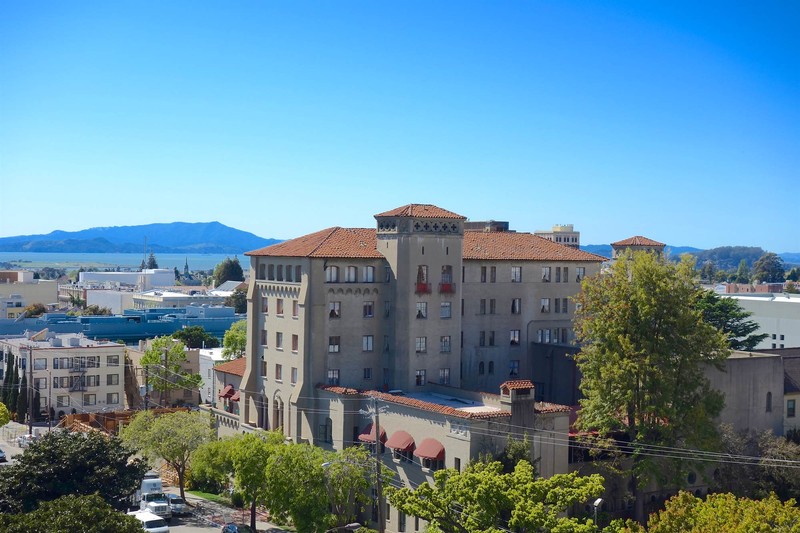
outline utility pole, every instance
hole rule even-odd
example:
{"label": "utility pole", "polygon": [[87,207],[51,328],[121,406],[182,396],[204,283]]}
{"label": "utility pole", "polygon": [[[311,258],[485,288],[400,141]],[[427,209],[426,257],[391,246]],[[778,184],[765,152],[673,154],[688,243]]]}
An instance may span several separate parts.
{"label": "utility pole", "polygon": [[149,410],[149,366],[144,364],[144,375],[145,387],[144,402],[144,406],[145,410]]}
{"label": "utility pole", "polygon": [[[161,386],[160,403],[161,407],[168,407],[164,400],[165,392],[168,394],[166,385],[168,377],[166,372],[167,366],[167,362],[169,347],[164,347],[163,369]],[[166,399],[169,401],[169,398]]]}
{"label": "utility pole", "polygon": [[376,503],[378,526],[378,533],[385,533],[385,523],[384,514],[385,510],[384,506],[382,485],[381,470],[381,450],[380,431],[379,414],[380,410],[377,405],[377,397],[373,396],[371,410],[369,411],[359,411],[363,414],[373,416],[373,428],[375,436],[375,452],[374,456],[375,460],[376,484]]}

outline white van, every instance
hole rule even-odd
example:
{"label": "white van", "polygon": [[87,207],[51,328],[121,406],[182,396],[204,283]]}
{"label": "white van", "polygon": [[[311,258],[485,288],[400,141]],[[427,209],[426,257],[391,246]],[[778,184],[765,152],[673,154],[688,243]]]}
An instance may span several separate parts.
{"label": "white van", "polygon": [[164,519],[148,511],[133,511],[126,514],[136,517],[141,522],[144,530],[149,533],[169,533],[169,527]]}

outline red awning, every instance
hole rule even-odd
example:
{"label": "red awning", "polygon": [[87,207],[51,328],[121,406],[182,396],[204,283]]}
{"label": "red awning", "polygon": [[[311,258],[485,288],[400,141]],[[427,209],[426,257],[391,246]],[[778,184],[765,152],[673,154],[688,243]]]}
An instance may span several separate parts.
{"label": "red awning", "polygon": [[437,440],[432,438],[428,438],[423,440],[413,453],[416,456],[421,458],[434,460],[443,461],[445,456],[445,450],[443,445]]}
{"label": "red awning", "polygon": [[230,397],[231,402],[232,401],[238,402],[240,399],[240,393],[241,392],[237,391]]}
{"label": "red awning", "polygon": [[228,385],[219,393],[219,397],[224,398],[230,398],[234,393],[234,388],[232,385]]}
{"label": "red awning", "polygon": [[413,437],[405,431],[400,430],[393,433],[389,439],[385,443],[386,447],[400,451],[410,451],[413,447],[415,443]]}
{"label": "red awning", "polygon": [[[373,443],[375,442],[375,432],[373,428],[373,424],[369,423],[365,428],[359,435],[358,438],[359,441]],[[385,430],[381,426],[380,431],[380,438],[381,442],[386,442],[386,434]]]}

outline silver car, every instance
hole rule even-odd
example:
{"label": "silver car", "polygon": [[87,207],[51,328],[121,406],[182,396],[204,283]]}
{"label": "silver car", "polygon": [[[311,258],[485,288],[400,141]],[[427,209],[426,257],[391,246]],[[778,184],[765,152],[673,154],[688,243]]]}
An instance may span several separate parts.
{"label": "silver car", "polygon": [[172,512],[172,515],[177,516],[182,516],[188,514],[189,510],[187,505],[185,501],[178,495],[174,494],[167,494],[167,500]]}

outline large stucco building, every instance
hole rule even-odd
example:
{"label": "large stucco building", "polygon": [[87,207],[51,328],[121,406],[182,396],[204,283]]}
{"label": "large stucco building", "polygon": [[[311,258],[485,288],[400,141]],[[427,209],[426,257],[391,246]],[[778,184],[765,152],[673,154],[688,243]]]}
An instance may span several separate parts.
{"label": "large stucco building", "polygon": [[[376,228],[329,228],[250,253],[247,363],[240,391],[240,430],[256,427],[282,430],[290,439],[340,448],[361,440],[368,421],[352,413],[376,399],[390,408],[385,416],[387,431],[404,429],[417,443],[429,436],[441,443],[441,465],[452,467],[465,464],[487,446],[503,448],[514,406],[519,406],[514,423],[518,433],[535,427],[560,427],[565,433],[568,423],[568,408],[536,401],[533,382],[542,379],[532,363],[533,346],[573,346],[573,301],[583,277],[598,273],[604,258],[527,233],[509,231],[505,224],[490,224],[466,231],[465,217],[432,205],[412,204],[375,215]],[[551,439],[546,443],[548,460],[547,473],[566,472],[566,446],[556,446]],[[416,457],[414,468],[424,468],[425,460],[439,460],[438,446],[429,444]],[[438,449],[433,458],[423,456],[430,445]]]}

